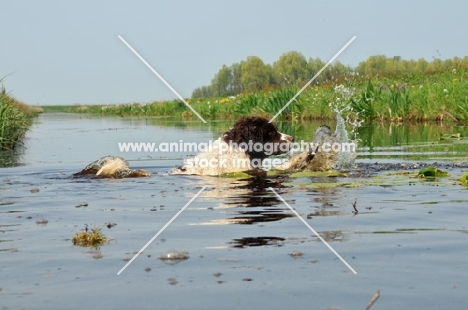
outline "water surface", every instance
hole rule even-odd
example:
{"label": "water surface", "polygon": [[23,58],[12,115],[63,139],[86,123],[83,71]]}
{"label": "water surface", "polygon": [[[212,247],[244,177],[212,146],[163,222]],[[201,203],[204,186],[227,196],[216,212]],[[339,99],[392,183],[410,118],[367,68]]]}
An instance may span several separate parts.
{"label": "water surface", "polygon": [[[461,309],[467,304],[465,294],[468,288],[467,189],[456,181],[465,171],[467,143],[465,139],[450,141],[440,139],[439,134],[458,132],[468,136],[466,127],[440,127],[433,125],[360,128],[362,142],[357,164],[433,161],[444,164],[451,177],[429,181],[410,178],[418,169],[405,169],[409,175],[396,171],[379,171],[371,178],[352,174],[347,178],[255,178],[246,180],[171,175],[167,172],[189,154],[181,152],[159,154],[143,153],[119,153],[117,142],[204,141],[215,138],[232,125],[228,122],[216,122],[206,125],[196,121],[182,122],[166,119],[97,118],[80,115],[43,114],[28,134],[24,147],[17,155],[8,159],[9,167],[0,169],[0,278],[0,298],[3,309],[112,309],[119,308],[176,309],[259,308],[363,309],[378,288],[382,294],[373,309]],[[74,178],[73,174],[95,159],[109,154],[120,155],[129,160],[132,168],[144,168],[153,174],[150,178],[113,180]],[[98,249],[74,247],[69,239],[86,227],[99,227],[112,241]],[[355,276],[269,189],[273,188],[358,272]],[[208,188],[118,276],[117,272],[204,186]],[[300,139],[309,139],[319,123],[295,125],[280,122],[279,129]],[[169,249],[189,252],[190,258],[175,264],[167,264],[157,258]],[[303,252],[301,257],[289,256],[294,251]],[[353,202],[360,212],[353,214]],[[107,223],[118,224],[109,229]]]}

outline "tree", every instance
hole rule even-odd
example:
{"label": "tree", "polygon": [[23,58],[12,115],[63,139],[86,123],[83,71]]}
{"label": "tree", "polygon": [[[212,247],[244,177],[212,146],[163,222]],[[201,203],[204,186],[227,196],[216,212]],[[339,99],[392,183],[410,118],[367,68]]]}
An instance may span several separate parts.
{"label": "tree", "polygon": [[211,86],[201,86],[203,87],[196,88],[192,93],[192,98],[207,98],[212,96],[211,90]]}
{"label": "tree", "polygon": [[[321,59],[317,57],[318,58],[309,58],[307,65],[309,73],[310,79],[314,76],[324,67],[326,63],[324,63]],[[323,78],[325,77],[320,75],[314,80],[314,84],[319,84],[327,78]]]}
{"label": "tree", "polygon": [[305,84],[309,79],[309,72],[306,59],[301,53],[295,51],[291,51],[281,55],[279,59],[275,64],[276,81],[277,81],[279,85],[285,86],[298,85]]}
{"label": "tree", "polygon": [[211,83],[211,91],[213,95],[214,96],[219,97],[226,96],[231,94],[230,88],[232,75],[231,73],[231,69],[229,68],[225,65],[223,65],[221,69],[218,72],[213,79]]}
{"label": "tree", "polygon": [[376,74],[379,72],[383,72],[385,68],[387,57],[384,55],[377,55],[373,56],[370,56],[365,63],[365,69],[366,73],[371,74]]}
{"label": "tree", "polygon": [[232,74],[230,87],[231,87],[232,94],[237,94],[241,93],[244,89],[244,87],[241,81],[242,72],[241,65],[240,63],[235,63],[231,65],[231,74]]}
{"label": "tree", "polygon": [[250,91],[259,90],[266,86],[269,82],[268,69],[264,63],[259,57],[255,56],[249,56],[246,60],[241,63],[241,71],[242,73],[241,77],[241,81],[245,88],[245,89]]}

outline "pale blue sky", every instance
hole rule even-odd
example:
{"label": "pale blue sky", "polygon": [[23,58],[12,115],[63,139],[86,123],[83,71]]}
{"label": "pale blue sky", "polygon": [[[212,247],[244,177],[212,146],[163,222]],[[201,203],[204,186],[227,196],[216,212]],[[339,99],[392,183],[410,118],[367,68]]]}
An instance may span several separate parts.
{"label": "pale blue sky", "polygon": [[143,102],[176,98],[172,92],[117,38],[119,34],[130,44],[184,97],[189,97],[194,88],[208,84],[223,64],[229,65],[255,54],[269,64],[278,59],[281,54],[293,50],[301,52],[307,58],[316,56],[327,62],[353,35],[358,37],[338,58],[342,63],[353,66],[372,55],[383,54],[390,56],[399,55],[406,59],[442,57],[468,56],[468,33],[466,23],[467,1],[371,1],[292,0],[278,1],[218,1],[214,0],[180,1],[23,1],[14,1],[2,1],[0,15],[0,78],[10,74],[3,84],[15,97],[29,104],[93,104]]}

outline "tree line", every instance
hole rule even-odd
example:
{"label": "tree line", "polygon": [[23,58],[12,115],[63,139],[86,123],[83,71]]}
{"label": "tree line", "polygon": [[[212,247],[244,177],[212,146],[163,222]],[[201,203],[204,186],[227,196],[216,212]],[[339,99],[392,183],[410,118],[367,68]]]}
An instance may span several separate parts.
{"label": "tree line", "polygon": [[[319,57],[306,59],[300,52],[290,51],[281,55],[277,61],[272,64],[265,64],[258,56],[250,56],[246,59],[230,66],[223,65],[213,78],[210,85],[200,87],[195,89],[192,94],[192,98],[221,97],[231,96],[246,92],[257,91],[268,88],[301,87],[326,65]],[[400,76],[404,74],[427,74],[451,70],[468,69],[468,55],[463,58],[456,57],[444,60],[434,58],[431,62],[421,58],[417,60],[402,60],[400,56],[390,57],[383,55],[369,56],[366,61],[360,62],[356,68],[352,68],[337,61],[329,65],[314,81],[315,86],[332,81],[350,73],[356,73],[366,76],[380,75],[385,76]]]}

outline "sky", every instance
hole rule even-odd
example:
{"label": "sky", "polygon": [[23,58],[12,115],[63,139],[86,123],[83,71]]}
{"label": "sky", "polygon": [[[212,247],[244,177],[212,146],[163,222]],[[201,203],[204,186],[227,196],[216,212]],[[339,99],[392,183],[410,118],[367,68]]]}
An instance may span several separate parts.
{"label": "sky", "polygon": [[161,1],[153,0],[115,1],[107,0],[53,1],[17,0],[2,1],[0,15],[0,76],[7,91],[16,98],[28,104],[37,105],[114,104],[134,102],[142,103],[175,99],[176,95],[148,68],[142,63],[118,37],[122,37],[184,98],[190,97],[195,88],[208,84],[223,64],[230,65],[254,55],[271,64],[288,51],[298,51],[306,57],[319,57],[327,63],[352,37],[357,37],[337,58],[342,64],[353,66],[373,55],[400,56],[404,59],[468,57],[468,33],[466,23],[467,1],[390,1],[274,0],[270,1],[246,0],[227,1],[213,0],[199,0]]}

